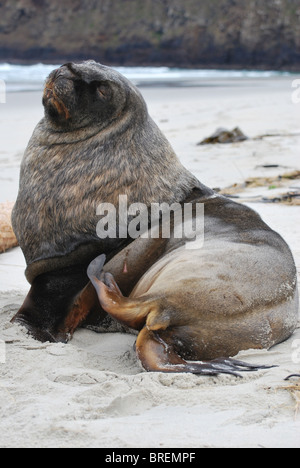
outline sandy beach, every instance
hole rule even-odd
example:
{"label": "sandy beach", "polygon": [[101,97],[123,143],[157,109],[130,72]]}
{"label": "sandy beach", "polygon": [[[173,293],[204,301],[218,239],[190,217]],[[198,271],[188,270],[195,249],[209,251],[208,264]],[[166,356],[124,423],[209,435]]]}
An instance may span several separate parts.
{"label": "sandy beach", "polygon": [[[0,256],[0,447],[51,447],[160,448],[265,447],[300,448],[300,416],[297,412],[297,400],[285,387],[292,384],[283,380],[290,374],[300,372],[300,327],[288,341],[268,351],[245,351],[238,356],[247,362],[278,367],[245,375],[242,379],[231,376],[205,377],[184,374],[178,375],[145,372],[138,363],[133,348],[135,336],[118,334],[97,334],[85,329],[78,330],[70,344],[42,344],[30,338],[22,327],[10,324],[10,320],[23,302],[29,286],[24,276],[25,263],[21,250],[16,248]],[[249,178],[274,178],[300,169],[300,106],[292,103],[292,77],[275,77],[266,79],[224,80],[202,81],[201,85],[186,87],[141,87],[151,115],[168,138],[184,165],[209,187],[223,189],[234,184],[242,184]],[[0,202],[14,201],[17,195],[20,162],[25,148],[35,126],[43,114],[41,92],[8,93],[6,104],[0,104]],[[273,183],[237,191],[241,201],[256,210],[270,226],[282,235],[291,246],[300,276],[300,207],[277,203],[263,203],[260,199],[300,188],[300,180],[285,179],[281,187]],[[232,129],[238,126],[249,138],[246,142],[223,145],[198,146],[199,142],[220,127]]]}

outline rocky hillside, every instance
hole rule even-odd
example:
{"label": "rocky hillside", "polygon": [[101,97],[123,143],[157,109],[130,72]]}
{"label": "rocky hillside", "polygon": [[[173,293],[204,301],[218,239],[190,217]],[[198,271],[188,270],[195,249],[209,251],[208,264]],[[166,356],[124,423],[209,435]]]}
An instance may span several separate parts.
{"label": "rocky hillside", "polygon": [[191,67],[208,67],[289,68],[300,69],[300,0],[62,0],[0,0],[0,61],[31,61],[58,62],[74,59],[93,58],[106,64],[147,65],[163,65]]}

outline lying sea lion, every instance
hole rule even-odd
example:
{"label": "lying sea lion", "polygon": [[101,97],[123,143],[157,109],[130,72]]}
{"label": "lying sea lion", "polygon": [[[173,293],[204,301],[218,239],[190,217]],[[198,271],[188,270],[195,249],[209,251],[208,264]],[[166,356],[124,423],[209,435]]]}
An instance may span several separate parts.
{"label": "lying sea lion", "polygon": [[[128,297],[123,296],[111,271],[117,271],[116,279],[122,283],[123,250],[102,270],[103,256],[94,260],[88,270],[89,277],[96,289],[102,308],[122,324],[139,331],[136,347],[137,353],[145,369],[172,372],[213,372],[213,364],[193,363],[188,361],[212,361],[220,368],[220,356],[235,356],[239,351],[247,349],[267,349],[287,339],[293,332],[297,324],[299,304],[297,286],[297,277],[292,256],[288,247],[279,235],[270,229],[253,210],[222,197],[218,196],[205,199],[205,229],[204,244],[202,248],[186,249],[186,245],[178,245],[174,248],[174,239],[170,240],[171,245],[166,248],[167,253],[163,256],[144,274]],[[133,253],[137,240],[128,247]],[[128,264],[135,259],[127,257]],[[203,203],[201,196],[197,201]]]}
{"label": "lying sea lion", "polygon": [[[91,61],[78,64],[69,63],[54,71],[47,80],[44,95],[45,117],[38,125],[30,141],[22,162],[19,194],[13,214],[13,226],[27,262],[26,275],[32,287],[15,319],[24,324],[38,340],[67,341],[80,324],[101,326],[108,329],[117,323],[139,331],[136,347],[138,355],[146,370],[208,374],[254,369],[238,361],[219,358],[232,356],[246,348],[268,348],[288,338],[295,330],[298,314],[298,298],[296,269],[290,250],[282,238],[268,227],[254,211],[218,195],[202,184],[182,166],[170,145],[148,114],[145,102],[137,88],[116,71]],[[158,236],[154,238],[141,235],[136,239],[124,234],[120,219],[116,219],[117,235],[101,239],[97,234],[97,208],[101,202],[117,206],[120,195],[126,195],[129,204],[138,203],[150,209],[153,204],[176,204],[180,207],[190,204],[193,208],[193,220],[197,222],[197,205],[205,205],[204,246],[190,245],[190,238],[174,236],[176,224],[174,215],[169,237]],[[188,361],[213,360],[207,363]]]}

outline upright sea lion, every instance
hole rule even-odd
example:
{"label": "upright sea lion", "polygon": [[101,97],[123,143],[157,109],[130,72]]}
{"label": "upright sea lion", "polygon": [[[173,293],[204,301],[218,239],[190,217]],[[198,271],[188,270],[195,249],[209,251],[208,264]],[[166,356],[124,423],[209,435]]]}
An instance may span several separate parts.
{"label": "upright sea lion", "polygon": [[[35,337],[42,340],[57,340],[66,335],[64,320],[72,309],[79,321],[77,301],[74,311],[74,300],[83,288],[91,290],[86,272],[88,265],[97,255],[105,253],[108,260],[130,242],[131,238],[99,239],[95,229],[99,220],[96,209],[100,203],[107,202],[117,205],[119,194],[127,195],[129,205],[135,202],[145,203],[148,207],[152,202],[179,202],[185,199],[195,187],[203,188],[195,177],[182,166],[168,142],[148,114],[145,102],[138,89],[117,71],[91,61],[77,64],[69,63],[52,72],[46,82],[43,98],[45,116],[37,126],[25,152],[21,166],[19,193],[12,216],[13,227],[27,262],[26,277],[33,287],[15,319],[26,325]],[[149,262],[149,266],[162,251],[153,247]],[[142,274],[148,269],[148,263],[140,259],[142,267],[138,274]],[[93,290],[95,302],[93,308],[100,309],[96,295]],[[107,320],[107,313],[103,314],[103,319]],[[203,186],[204,193],[208,190]]]}
{"label": "upright sea lion", "polygon": [[[138,330],[137,353],[146,369],[174,372],[214,373],[253,369],[240,362],[218,358],[232,356],[241,350],[251,348],[268,348],[290,336],[296,327],[298,312],[297,276],[292,254],[283,239],[268,227],[254,211],[218,195],[202,184],[182,166],[170,145],[148,114],[145,102],[137,88],[116,71],[91,61],[78,64],[69,63],[54,71],[46,82],[44,95],[45,117],[38,125],[30,141],[22,162],[19,195],[13,214],[13,226],[27,262],[26,275],[32,287],[15,320],[24,323],[35,337],[42,340],[68,340],[80,323],[96,323],[108,327],[117,321],[123,325]],[[139,203],[149,208],[154,203],[183,206],[188,203],[193,207],[193,219],[197,221],[197,204],[205,205],[205,244],[200,248],[186,248],[188,239],[175,237],[173,230],[169,238],[144,236],[134,239],[120,234],[121,226],[117,218],[118,235],[114,238],[98,239],[96,228],[98,222],[97,207],[101,202],[117,206],[120,195],[127,195],[128,204]],[[209,363],[189,362],[203,360],[213,360]]]}

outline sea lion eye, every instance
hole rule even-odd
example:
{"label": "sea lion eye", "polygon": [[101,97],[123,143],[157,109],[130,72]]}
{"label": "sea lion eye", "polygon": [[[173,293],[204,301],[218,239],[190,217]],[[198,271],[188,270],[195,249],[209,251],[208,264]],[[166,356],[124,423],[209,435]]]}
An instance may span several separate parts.
{"label": "sea lion eye", "polygon": [[98,96],[101,100],[106,102],[112,99],[112,91],[109,85],[105,83],[97,83],[96,90]]}

